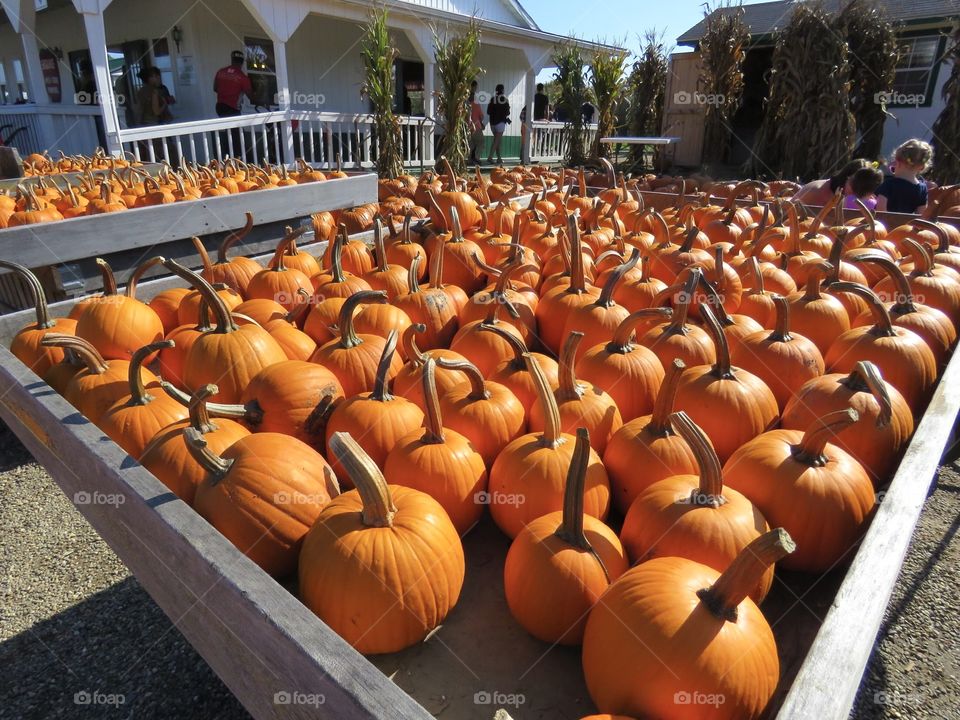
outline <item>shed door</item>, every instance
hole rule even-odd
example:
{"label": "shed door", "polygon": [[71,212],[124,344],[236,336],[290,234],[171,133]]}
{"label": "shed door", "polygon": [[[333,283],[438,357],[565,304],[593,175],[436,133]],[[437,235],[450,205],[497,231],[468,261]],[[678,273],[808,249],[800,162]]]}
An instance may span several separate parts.
{"label": "shed door", "polygon": [[675,165],[687,167],[697,167],[701,165],[704,128],[704,105],[697,101],[699,67],[699,52],[671,54],[667,83],[662,135],[679,137],[680,141],[673,148]]}

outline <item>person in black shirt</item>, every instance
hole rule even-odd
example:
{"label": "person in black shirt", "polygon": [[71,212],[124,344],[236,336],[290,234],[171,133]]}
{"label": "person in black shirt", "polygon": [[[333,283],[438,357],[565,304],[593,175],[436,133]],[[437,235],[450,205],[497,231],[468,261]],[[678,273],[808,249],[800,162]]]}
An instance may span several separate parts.
{"label": "person in black shirt", "polygon": [[885,178],[877,190],[877,210],[912,214],[920,212],[925,208],[928,198],[928,187],[925,181],[918,177],[932,164],[933,150],[930,144],[918,139],[911,139],[899,146],[895,151],[895,165],[894,174]]}
{"label": "person in black shirt", "polygon": [[511,123],[510,118],[510,107],[508,99],[504,93],[504,88],[503,84],[497,84],[495,94],[488,104],[487,111],[494,137],[487,160],[487,164],[493,164],[493,155],[496,155],[498,164],[503,165],[501,153],[501,141],[507,125]]}
{"label": "person in black shirt", "polygon": [[582,106],[581,110],[582,114],[583,123],[587,125],[591,124],[593,120],[594,114],[594,108],[592,104],[586,101]]}
{"label": "person in black shirt", "polygon": [[544,90],[544,86],[542,83],[537,85],[537,91],[534,97],[534,121],[547,121],[549,118],[549,99]]}

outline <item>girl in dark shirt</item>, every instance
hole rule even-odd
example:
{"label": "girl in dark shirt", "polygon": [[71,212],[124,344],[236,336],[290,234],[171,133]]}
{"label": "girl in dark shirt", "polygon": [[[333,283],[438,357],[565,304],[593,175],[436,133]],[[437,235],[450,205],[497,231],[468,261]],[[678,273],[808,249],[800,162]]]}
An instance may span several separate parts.
{"label": "girl in dark shirt", "polygon": [[876,193],[878,197],[876,210],[912,214],[920,212],[927,206],[927,183],[918,177],[922,173],[931,165],[933,150],[929,143],[918,139],[910,139],[895,150],[895,167],[894,174],[885,178]]}
{"label": "girl in dark shirt", "polygon": [[488,104],[487,112],[494,137],[487,162],[492,165],[494,155],[496,155],[498,164],[503,165],[501,154],[501,141],[507,125],[510,121],[510,104],[504,93],[504,85],[498,84],[495,90],[495,94]]}

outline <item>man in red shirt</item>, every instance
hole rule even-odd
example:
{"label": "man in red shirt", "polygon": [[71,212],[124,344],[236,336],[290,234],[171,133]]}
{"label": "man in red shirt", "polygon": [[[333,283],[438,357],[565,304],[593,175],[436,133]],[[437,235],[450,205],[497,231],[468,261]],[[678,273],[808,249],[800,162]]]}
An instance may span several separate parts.
{"label": "man in red shirt", "polygon": [[243,71],[244,55],[242,51],[232,51],[231,56],[231,65],[220,69],[215,76],[213,89],[217,96],[216,110],[218,117],[229,117],[241,115],[239,108],[241,95],[252,96],[252,86],[249,76]]}

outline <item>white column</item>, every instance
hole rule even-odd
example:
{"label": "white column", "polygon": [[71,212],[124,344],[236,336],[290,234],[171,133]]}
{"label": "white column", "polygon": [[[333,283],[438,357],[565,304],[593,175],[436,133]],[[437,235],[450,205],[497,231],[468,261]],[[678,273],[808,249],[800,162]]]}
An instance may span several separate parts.
{"label": "white column", "polygon": [[[112,79],[110,75],[103,15],[99,12],[84,12],[83,16],[90,54],[107,143],[106,151],[114,155],[121,155],[122,149],[118,133],[120,128]],[[127,98],[128,103],[133,99]]]}
{"label": "white column", "polygon": [[50,104],[49,98],[46,89],[39,57],[39,50],[35,36],[31,29],[25,29],[20,34],[25,62],[27,78],[26,78],[30,94],[30,100],[40,105]]}
{"label": "white column", "polygon": [[[435,85],[436,65],[433,59],[433,53],[431,52],[429,61],[424,61],[424,115],[428,118],[436,118],[436,99],[435,95],[436,89]],[[432,167],[435,162],[434,150],[435,138],[434,125],[432,124],[425,128],[421,136],[424,167]]]}
{"label": "white column", "polygon": [[[285,41],[274,41],[274,53],[277,84],[279,110],[286,113],[290,110],[291,99]],[[284,159],[287,164],[292,163],[294,158],[293,126],[289,117],[281,123],[282,135],[282,144],[284,155]]]}
{"label": "white column", "polygon": [[525,96],[526,118],[525,129],[523,141],[523,152],[521,162],[526,165],[529,165],[531,161],[531,145],[533,137],[532,126],[534,119],[534,98],[536,91],[536,77],[538,70],[531,68],[527,70],[525,78]]}

